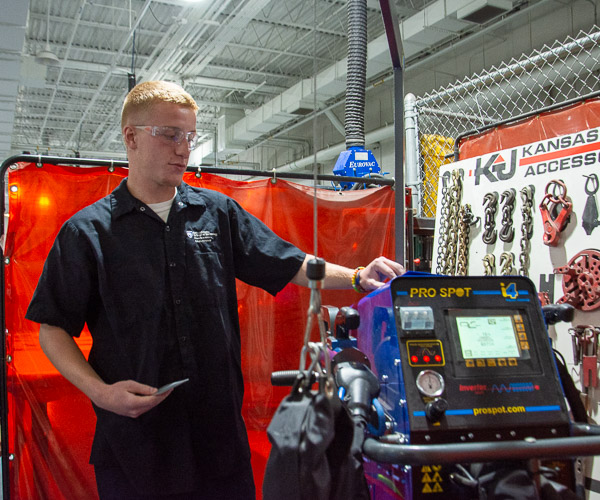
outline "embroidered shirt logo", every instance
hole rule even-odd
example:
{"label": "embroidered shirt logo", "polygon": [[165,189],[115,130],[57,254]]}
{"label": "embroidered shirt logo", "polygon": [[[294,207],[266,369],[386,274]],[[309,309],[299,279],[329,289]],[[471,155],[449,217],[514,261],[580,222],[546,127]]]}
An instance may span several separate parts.
{"label": "embroidered shirt logo", "polygon": [[219,234],[208,231],[195,231],[188,230],[186,233],[187,237],[191,239],[193,238],[196,243],[202,243],[211,242],[215,240],[218,235]]}

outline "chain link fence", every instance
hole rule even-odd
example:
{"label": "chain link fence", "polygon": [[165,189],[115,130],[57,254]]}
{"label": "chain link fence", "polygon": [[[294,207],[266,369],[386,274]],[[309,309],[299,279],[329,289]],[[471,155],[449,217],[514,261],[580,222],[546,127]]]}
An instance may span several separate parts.
{"label": "chain link fence", "polygon": [[455,139],[461,135],[526,114],[588,95],[600,89],[600,28],[594,26],[588,33],[580,32],[577,37],[558,42],[522,57],[450,85],[435,92],[418,97],[416,103],[419,115],[421,177],[423,181],[422,204],[417,215],[425,217],[435,217],[437,194],[438,173],[440,165],[452,162]]}

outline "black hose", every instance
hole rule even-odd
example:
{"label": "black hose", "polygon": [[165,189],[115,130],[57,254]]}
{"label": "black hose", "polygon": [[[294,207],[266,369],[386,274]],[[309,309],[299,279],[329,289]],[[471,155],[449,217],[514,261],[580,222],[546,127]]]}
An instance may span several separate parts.
{"label": "black hose", "polygon": [[588,423],[588,415],[580,396],[580,392],[575,385],[564,362],[561,357],[555,356],[555,359],[558,373],[565,396],[569,404],[574,421],[578,423]]}
{"label": "black hose", "polygon": [[[367,182],[363,183],[362,182],[358,182],[353,184],[350,190],[355,190],[362,189],[362,185],[364,188],[376,186],[375,184],[371,182]],[[374,173],[370,173],[366,175],[365,174],[364,178],[369,179],[382,179],[386,178],[383,175]]]}
{"label": "black hose", "polygon": [[358,147],[365,148],[364,122],[367,55],[367,9],[366,0],[348,0],[348,53],[347,72],[345,118],[346,148]]}
{"label": "black hose", "polygon": [[[293,386],[297,379],[301,373],[299,370],[286,370],[282,371],[272,372],[271,377],[271,384],[274,386]],[[309,382],[311,385],[317,381],[316,373],[313,371],[311,374]]]}

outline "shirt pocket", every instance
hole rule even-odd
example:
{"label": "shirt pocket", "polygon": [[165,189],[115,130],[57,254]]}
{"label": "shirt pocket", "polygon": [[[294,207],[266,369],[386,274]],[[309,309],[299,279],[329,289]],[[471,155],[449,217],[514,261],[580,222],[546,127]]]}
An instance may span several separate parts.
{"label": "shirt pocket", "polygon": [[223,304],[227,298],[226,275],[224,263],[224,255],[220,252],[206,251],[192,244],[192,248],[186,252],[186,276],[187,288],[186,293],[192,294],[195,307],[204,310]]}

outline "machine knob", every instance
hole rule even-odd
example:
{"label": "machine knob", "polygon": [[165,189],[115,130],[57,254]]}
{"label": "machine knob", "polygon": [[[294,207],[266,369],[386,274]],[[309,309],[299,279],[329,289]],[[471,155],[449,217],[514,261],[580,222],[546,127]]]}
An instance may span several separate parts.
{"label": "machine knob", "polygon": [[426,417],[432,422],[438,422],[444,415],[448,408],[448,402],[443,398],[438,398],[428,403],[427,404],[425,409]]}
{"label": "machine knob", "polygon": [[360,325],[360,317],[358,311],[350,307],[342,307],[337,314],[335,318],[334,328],[332,329],[332,333],[334,333],[337,339],[349,339],[349,331],[357,329]]}

